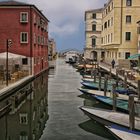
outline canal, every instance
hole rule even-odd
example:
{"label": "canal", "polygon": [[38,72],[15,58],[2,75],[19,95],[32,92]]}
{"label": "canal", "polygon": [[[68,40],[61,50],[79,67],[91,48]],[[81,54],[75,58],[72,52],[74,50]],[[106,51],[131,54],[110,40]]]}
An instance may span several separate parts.
{"label": "canal", "polygon": [[0,105],[4,104],[5,102],[11,104],[10,111],[9,111],[0,117],[0,140],[86,140],[105,140],[109,139],[112,140],[116,140],[105,128],[105,127],[98,123],[91,120],[79,110],[79,106],[87,105],[90,106],[95,106],[107,108],[109,107],[103,105],[87,96],[81,94],[78,88],[81,87],[81,77],[79,73],[73,67],[68,64],[67,65],[63,59],[58,59],[56,62],[56,69],[50,71],[43,74],[37,78],[33,81],[23,87],[6,99],[0,102]]}
{"label": "canal", "polygon": [[67,65],[63,59],[59,59],[56,64],[56,69],[53,74],[49,75],[48,90],[48,110],[49,118],[47,122],[46,121],[46,126],[43,132],[43,134],[40,140],[92,140],[94,139],[99,140],[103,140],[108,139],[115,140],[107,131],[103,126],[92,121],[85,115],[79,110],[79,106],[85,105],[94,106],[98,104],[99,107],[102,107],[102,104],[97,103],[96,101],[92,99],[92,100],[88,97],[83,96],[78,89],[81,85],[80,83],[82,78],[78,72],[73,67],[68,64]]}

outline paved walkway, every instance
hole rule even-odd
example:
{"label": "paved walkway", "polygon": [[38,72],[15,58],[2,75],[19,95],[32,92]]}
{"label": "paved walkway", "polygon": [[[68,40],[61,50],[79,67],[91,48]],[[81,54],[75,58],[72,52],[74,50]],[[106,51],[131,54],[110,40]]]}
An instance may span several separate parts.
{"label": "paved walkway", "polygon": [[[109,72],[110,72],[110,67],[111,69],[111,73],[114,75],[116,75],[116,66],[113,70],[111,67],[112,66],[104,63],[102,63],[100,61],[99,66],[100,67],[105,70]],[[135,80],[131,80],[127,79],[127,83],[132,86],[136,88],[138,87],[138,82]],[[119,74],[119,79],[120,77],[123,81],[124,80],[124,76],[120,75]]]}

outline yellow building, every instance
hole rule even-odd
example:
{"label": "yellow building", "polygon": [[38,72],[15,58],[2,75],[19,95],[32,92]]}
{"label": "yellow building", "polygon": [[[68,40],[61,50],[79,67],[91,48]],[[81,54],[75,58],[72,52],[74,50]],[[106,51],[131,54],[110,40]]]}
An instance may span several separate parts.
{"label": "yellow building", "polygon": [[137,53],[137,41],[138,43],[137,34],[137,21],[139,21],[140,17],[140,0],[109,0],[109,2],[105,4],[103,9],[102,12],[102,18],[101,45],[102,49],[104,52],[104,61],[108,62],[109,64],[114,58],[116,61],[116,62],[120,59],[127,59],[129,56]]}
{"label": "yellow building", "polygon": [[89,10],[85,12],[85,40],[86,40],[84,52],[84,56],[85,58],[97,60],[97,55],[96,51],[100,50],[101,46],[101,35],[102,19],[102,9],[97,9],[93,10]]}

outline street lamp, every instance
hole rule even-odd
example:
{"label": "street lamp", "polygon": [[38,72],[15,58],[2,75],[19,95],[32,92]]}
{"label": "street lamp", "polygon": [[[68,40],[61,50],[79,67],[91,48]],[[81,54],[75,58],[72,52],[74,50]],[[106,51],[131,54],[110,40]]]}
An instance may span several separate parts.
{"label": "street lamp", "polygon": [[7,39],[6,50],[6,86],[8,86],[8,50],[12,45],[12,39]]}

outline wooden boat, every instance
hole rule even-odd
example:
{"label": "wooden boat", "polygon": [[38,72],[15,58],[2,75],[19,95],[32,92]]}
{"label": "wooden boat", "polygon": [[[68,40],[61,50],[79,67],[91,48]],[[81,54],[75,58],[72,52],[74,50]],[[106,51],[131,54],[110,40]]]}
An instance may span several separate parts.
{"label": "wooden boat", "polygon": [[[82,78],[82,81],[85,82],[95,83],[94,80],[95,79],[89,78]],[[115,84],[116,83],[115,79],[110,79],[112,80],[108,80],[108,84]],[[105,80],[104,81],[104,77],[103,76],[101,81],[102,83],[103,84]],[[97,78],[96,81],[96,83],[99,83],[99,78]]]}
{"label": "wooden boat", "polygon": [[140,131],[131,130],[127,128],[120,126],[116,125],[112,125],[110,126],[106,126],[106,127],[115,137],[120,139],[123,140],[140,140]]}
{"label": "wooden boat", "polygon": [[[107,105],[112,106],[113,106],[113,99],[110,97],[104,96],[102,95],[98,95],[100,94],[99,91],[96,95],[96,91],[94,95],[93,93],[91,94],[87,91],[83,89],[84,90],[80,89],[78,89],[84,93],[92,95],[90,96],[101,102]],[[128,100],[117,99],[116,102],[116,106],[119,111],[124,111],[122,112],[128,113],[129,112],[128,109]],[[109,96],[109,94],[107,95]]]}
{"label": "wooden boat", "polygon": [[[85,94],[91,95],[95,95],[104,96],[104,91],[102,91],[90,89],[83,88],[79,88],[80,91]],[[124,94],[117,94],[117,99],[126,100],[127,102],[129,98],[130,97]],[[106,92],[106,97],[112,97],[112,93],[110,92]],[[135,99],[136,100],[138,100],[136,96]]]}
{"label": "wooden boat", "polygon": [[[124,101],[124,100],[117,99],[116,101],[116,105],[117,109],[126,113],[128,113],[129,112],[128,107],[128,101]],[[95,99],[107,105],[112,106],[113,106],[113,99],[109,97],[97,95],[92,95]]]}
{"label": "wooden boat", "polygon": [[[80,108],[87,116],[96,121],[104,125],[110,126],[114,124],[128,128],[129,128],[129,115],[124,113],[116,112],[115,112],[111,110],[101,109],[102,108],[98,109],[100,108],[89,107],[83,106],[84,107],[80,107]],[[136,117],[135,118],[135,130],[136,130],[140,131],[140,118]]]}
{"label": "wooden boat", "polygon": [[[93,83],[89,82],[81,82],[82,85],[90,89],[93,89],[98,90],[99,88],[99,83],[95,82],[97,83],[91,82]],[[130,95],[128,94],[133,94],[133,91],[129,89],[125,89],[125,88],[119,86],[119,87],[116,88],[115,91],[116,92],[120,94],[125,94]],[[112,91],[112,84],[108,84],[107,91]],[[101,91],[104,91],[104,85],[102,82],[101,87]]]}

